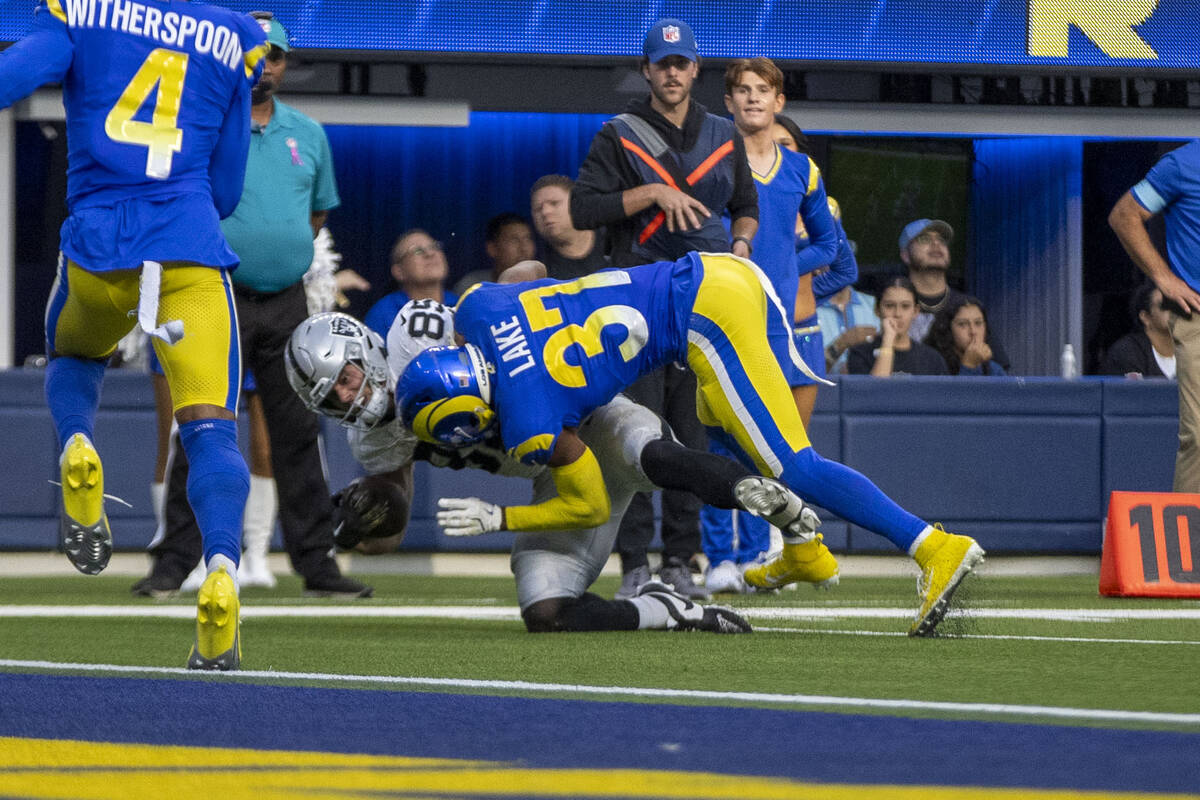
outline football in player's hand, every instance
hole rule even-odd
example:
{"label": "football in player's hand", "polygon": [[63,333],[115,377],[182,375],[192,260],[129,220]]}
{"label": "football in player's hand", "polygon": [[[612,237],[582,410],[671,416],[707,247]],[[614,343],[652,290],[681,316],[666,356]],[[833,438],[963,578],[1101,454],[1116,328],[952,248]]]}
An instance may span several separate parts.
{"label": "football in player's hand", "polygon": [[392,480],[380,475],[359,477],[333,496],[335,541],[342,549],[351,549],[363,539],[390,537],[404,532],[409,518],[410,502],[405,490]]}

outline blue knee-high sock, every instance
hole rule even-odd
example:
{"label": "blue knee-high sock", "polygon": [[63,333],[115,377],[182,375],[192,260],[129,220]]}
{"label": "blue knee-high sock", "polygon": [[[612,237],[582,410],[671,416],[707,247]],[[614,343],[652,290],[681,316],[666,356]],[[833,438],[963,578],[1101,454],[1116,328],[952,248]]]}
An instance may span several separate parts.
{"label": "blue knee-high sock", "polygon": [[180,438],[190,465],[187,494],[201,532],[206,563],[216,554],[226,555],[236,565],[240,561],[243,512],[249,489],[249,473],[237,443],[236,423],[232,420],[218,419],[203,419],[184,423],[179,426]]}
{"label": "blue knee-high sock", "polygon": [[[715,565],[722,560],[732,560],[740,564],[752,561],[770,548],[770,526],[765,520],[743,511],[737,511],[737,542],[736,553],[733,547],[733,511],[706,506],[701,509],[702,548],[710,562]],[[719,427],[707,427],[709,452],[739,461],[754,472],[754,464],[732,437]]]}
{"label": "blue knee-high sock", "polygon": [[47,403],[58,434],[60,451],[75,433],[84,433],[89,439],[93,438],[94,423],[106,364],[102,361],[65,356],[58,356],[51,359],[46,368],[44,388]]}
{"label": "blue knee-high sock", "polygon": [[839,463],[822,458],[809,447],[797,453],[788,461],[781,479],[805,500],[822,506],[848,521],[884,536],[901,549],[907,551],[914,539],[927,527],[927,523],[903,509],[886,495],[867,478],[854,470]]}
{"label": "blue knee-high sock", "polygon": [[767,553],[770,549],[770,525],[766,520],[743,511],[739,511],[737,519],[738,525],[738,548],[736,560],[740,565],[754,560],[761,554]]}

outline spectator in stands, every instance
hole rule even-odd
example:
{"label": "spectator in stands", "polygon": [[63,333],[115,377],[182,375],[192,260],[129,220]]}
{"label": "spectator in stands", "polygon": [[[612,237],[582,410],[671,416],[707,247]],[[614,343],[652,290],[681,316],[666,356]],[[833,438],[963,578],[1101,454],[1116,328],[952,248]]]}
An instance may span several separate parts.
{"label": "spectator in stands", "polygon": [[[368,597],[373,589],[344,575],[330,553],[333,547],[332,507],[321,454],[318,424],[292,390],[285,374],[283,351],[293,329],[309,315],[304,277],[314,261],[315,241],[329,213],[339,202],[328,140],[320,124],[274,97],[287,71],[288,34],[270,12],[253,12],[267,34],[270,47],[262,77],[251,94],[251,140],[242,195],[233,213],[221,222],[221,230],[241,263],[231,276],[240,332],[242,365],[253,372],[264,413],[284,541],[293,567],[303,577],[305,594],[319,596]],[[199,530],[177,487],[187,486],[190,466],[181,451],[174,459],[167,480],[167,536],[151,545],[153,563],[150,573],[132,588],[136,594],[154,594],[176,590],[200,556]],[[172,505],[176,504],[181,524],[172,524]]]}
{"label": "spectator in stands", "polygon": [[[907,268],[909,278],[917,292],[918,314],[911,327],[910,336],[917,341],[923,341],[933,321],[933,316],[953,299],[962,297],[963,293],[949,286],[947,280],[947,273],[950,267],[950,244],[954,236],[952,227],[942,220],[920,219],[905,225],[899,237],[900,258]],[[1006,370],[1011,369],[1011,364],[994,328],[989,328],[987,341],[993,352],[992,358]]]}
{"label": "spectator in stands", "polygon": [[[699,71],[698,47],[690,25],[677,19],[661,19],[650,28],[644,39],[641,72],[650,87],[649,97],[632,101],[625,112],[606,122],[594,138],[569,199],[573,226],[583,229],[606,228],[612,266],[625,267],[679,258],[691,251],[728,252],[748,258],[758,225],[757,195],[743,141],[730,120],[711,114],[690,96]],[[683,445],[702,450],[705,437],[695,411],[696,377],[685,368],[671,365],[640,378],[626,393],[666,419]],[[699,548],[699,502],[688,493],[664,491],[662,516],[663,564],[659,578],[691,597],[705,597],[705,591],[693,583],[688,564]],[[631,597],[650,577],[647,552],[654,533],[654,514],[649,494],[637,494],[628,509],[617,542],[624,578],[617,597]],[[731,220],[729,232],[720,219],[725,211]]]}
{"label": "spectator in stands", "polygon": [[534,259],[537,255],[532,227],[525,218],[514,212],[505,212],[491,218],[487,223],[485,231],[485,251],[492,264],[491,269],[471,271],[457,281],[453,288],[453,294],[460,296],[473,286],[484,281],[496,281],[502,272],[517,263]]}
{"label": "spectator in stands", "polygon": [[964,296],[951,298],[936,314],[925,343],[932,347],[942,356],[951,375],[1003,376],[1006,371],[992,358],[992,351],[986,340],[988,325],[986,313],[981,302],[974,297]]}
{"label": "spectator in stands", "polygon": [[1174,379],[1176,375],[1175,344],[1170,331],[1170,312],[1164,308],[1162,292],[1152,282],[1147,282],[1136,290],[1131,299],[1130,312],[1135,324],[1140,328],[1127,334],[1115,342],[1105,354],[1100,373],[1106,375],[1122,375],[1132,378],[1163,378]]}
{"label": "spectator in stands", "polygon": [[827,374],[846,373],[846,362],[849,349],[859,344],[873,342],[879,333],[881,322],[875,311],[876,301],[872,296],[858,291],[849,285],[819,302],[817,311],[823,337],[828,343],[825,348]]}
{"label": "spectator in stands", "polygon": [[911,281],[901,276],[895,276],[886,283],[876,303],[876,313],[881,321],[877,341],[868,341],[850,348],[846,360],[849,374],[869,374],[880,378],[900,374],[917,375],[947,375],[946,363],[940,354],[931,347],[913,340],[910,334],[912,324],[917,315],[917,293]]}
{"label": "spectator in stands", "polygon": [[564,175],[551,174],[539,178],[531,188],[531,216],[535,230],[545,245],[543,259],[549,277],[562,280],[574,279],[608,267],[603,230],[579,230],[573,226],[569,210],[570,193],[575,181]]}
{"label": "spectator in stands", "polygon": [[449,269],[442,245],[425,231],[418,228],[413,228],[401,234],[392,247],[390,258],[391,264],[390,271],[397,288],[376,302],[364,317],[364,323],[382,337],[386,336],[398,311],[411,299],[430,299],[451,306],[457,303],[458,295],[443,288]]}

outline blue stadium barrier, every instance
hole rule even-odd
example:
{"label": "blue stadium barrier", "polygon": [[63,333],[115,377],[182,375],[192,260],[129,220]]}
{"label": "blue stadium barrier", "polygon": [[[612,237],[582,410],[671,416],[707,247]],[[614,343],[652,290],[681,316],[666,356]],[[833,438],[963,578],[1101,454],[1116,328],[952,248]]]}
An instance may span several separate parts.
{"label": "blue stadium barrier", "polygon": [[[1069,382],[1051,378],[874,378],[846,375],[834,387],[821,389],[809,430],[817,452],[857,468],[912,512],[977,538],[992,551],[1099,553],[1107,496],[1113,490],[1170,491],[1173,470],[1178,408],[1176,386],[1162,381],[1088,378]],[[57,447],[42,393],[42,371],[17,369],[0,372],[0,436],[5,453],[0,469],[0,549],[53,549],[57,527]],[[107,490],[133,505],[108,504],[118,550],[137,550],[149,543],[154,525],[148,490],[155,454],[153,396],[147,375],[112,369],[106,379],[95,435],[106,465]],[[417,464],[412,522],[403,547],[411,551],[504,551],[512,541],[509,533],[456,541],[440,534],[434,521],[437,497],[477,496],[511,505],[530,501],[529,482],[472,471],[454,471]],[[824,514],[826,538],[836,551],[893,552],[891,545],[876,535]],[[361,473],[338,427],[326,422],[324,431],[330,486],[340,487]]]}

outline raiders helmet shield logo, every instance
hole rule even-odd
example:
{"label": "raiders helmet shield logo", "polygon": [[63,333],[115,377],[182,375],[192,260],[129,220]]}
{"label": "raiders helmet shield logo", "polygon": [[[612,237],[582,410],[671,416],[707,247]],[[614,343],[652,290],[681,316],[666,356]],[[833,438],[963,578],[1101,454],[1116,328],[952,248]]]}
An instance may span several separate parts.
{"label": "raiders helmet shield logo", "polygon": [[362,335],[361,327],[354,321],[343,316],[340,316],[330,319],[330,334],[352,338]]}
{"label": "raiders helmet shield logo", "polygon": [[663,27],[662,34],[665,42],[674,44],[679,42],[681,37],[679,26],[669,25]]}

